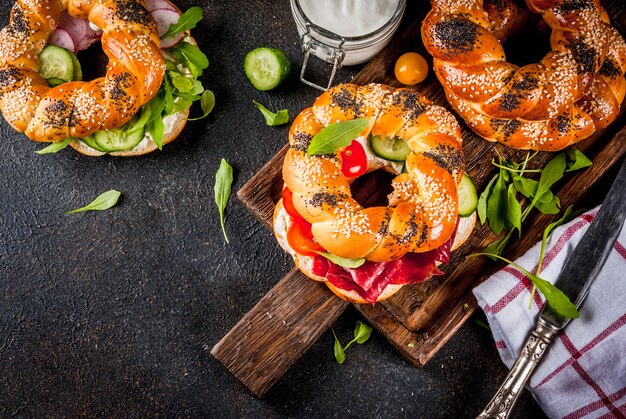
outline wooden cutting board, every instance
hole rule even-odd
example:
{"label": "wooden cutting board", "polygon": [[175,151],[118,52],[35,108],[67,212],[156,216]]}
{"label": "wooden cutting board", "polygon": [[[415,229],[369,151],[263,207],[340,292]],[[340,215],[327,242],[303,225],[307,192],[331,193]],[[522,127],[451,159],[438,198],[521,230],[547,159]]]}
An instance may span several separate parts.
{"label": "wooden cutting board", "polygon": [[[285,276],[214,346],[211,353],[256,396],[262,396],[344,311],[348,303],[338,298],[321,283],[309,280],[295,268]],[[407,286],[387,301],[373,305],[355,305],[356,309],[414,366],[421,367],[436,353],[470,316],[477,306],[471,290],[502,266],[481,258],[464,259],[466,255],[479,251],[495,239],[488,227],[477,225],[471,239],[453,254],[450,263],[442,268],[446,274],[420,284]],[[563,209],[578,201],[626,151],[626,127],[618,132],[625,119],[623,111],[618,120],[604,132],[595,135],[576,146],[593,160],[593,166],[567,179],[556,187]],[[274,207],[280,197],[283,185],[281,172],[286,146],[242,187],[237,196],[243,205],[270,230]],[[421,42],[420,31],[421,21],[430,8],[424,1],[413,23],[403,35],[397,35],[387,48],[366,66],[352,81],[358,84],[376,82],[399,86],[393,74],[393,66],[398,56],[407,51],[416,51],[429,58]],[[497,170],[490,163],[497,153],[520,161],[526,153],[482,140],[462,124],[467,170],[480,192]],[[378,186],[391,180],[388,174],[375,172],[358,181],[353,187],[358,201],[367,205],[386,204],[386,191]],[[554,217],[539,214],[525,222],[522,238],[510,245],[505,255],[514,260],[540,239],[543,229]],[[442,88],[432,73],[426,81],[418,86],[419,90],[434,102],[449,109]],[[626,5],[620,0],[603,1],[614,24],[622,34],[626,34]],[[552,156],[548,153],[540,153],[533,161],[533,166],[542,167]],[[517,44],[528,43],[527,39],[519,38]],[[514,51],[506,53],[515,62]]]}

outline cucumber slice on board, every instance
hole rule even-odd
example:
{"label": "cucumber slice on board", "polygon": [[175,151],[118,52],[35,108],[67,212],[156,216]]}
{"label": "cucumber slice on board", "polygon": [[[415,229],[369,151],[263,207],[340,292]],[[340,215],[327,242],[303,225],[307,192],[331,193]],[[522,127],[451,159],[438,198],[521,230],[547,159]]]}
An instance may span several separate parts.
{"label": "cucumber slice on board", "polygon": [[74,66],[72,57],[72,53],[65,49],[55,45],[47,45],[42,51],[38,58],[39,64],[39,73],[45,80],[54,79],[58,79],[67,82],[72,80],[74,75]]}
{"label": "cucumber slice on board", "polygon": [[93,135],[96,144],[103,152],[123,151],[132,149],[141,142],[144,137],[144,130],[142,129],[131,131],[127,131],[123,129],[114,129],[110,130],[97,131]]}
{"label": "cucumber slice on board", "polygon": [[261,47],[248,52],[245,58],[244,65],[244,70],[246,75],[252,84],[257,90],[264,91],[270,90],[280,85],[289,74],[291,70],[291,62],[284,52],[280,49],[267,47]]}
{"label": "cucumber slice on board", "polygon": [[377,136],[370,136],[370,146],[372,150],[377,156],[387,160],[399,162],[407,161],[406,159],[411,150],[405,141],[396,137]]}
{"label": "cucumber slice on board", "polygon": [[95,135],[89,135],[89,136],[79,139],[88,146],[98,151],[102,152],[106,152],[106,150],[102,149],[96,142],[94,136]]}
{"label": "cucumber slice on board", "polygon": [[467,174],[463,174],[461,181],[457,187],[458,197],[458,210],[459,216],[463,217],[467,217],[471,215],[475,210],[477,206],[478,200],[476,189],[471,179]]}

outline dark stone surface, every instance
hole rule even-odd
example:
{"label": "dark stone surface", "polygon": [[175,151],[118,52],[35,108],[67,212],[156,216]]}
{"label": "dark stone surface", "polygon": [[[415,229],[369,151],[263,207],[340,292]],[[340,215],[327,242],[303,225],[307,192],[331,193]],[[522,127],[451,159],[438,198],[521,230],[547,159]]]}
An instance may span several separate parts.
{"label": "dark stone surface", "polygon": [[[251,102],[254,98],[272,109],[288,108],[292,116],[312,102],[319,93],[298,83],[295,73],[284,86],[269,94],[253,90],[241,70],[246,51],[265,44],[284,48],[296,64],[300,62],[297,35],[287,0],[276,2],[212,1],[204,6],[206,17],[194,35],[212,63],[203,80],[218,98],[214,113],[208,120],[189,123],[181,137],[162,151],[140,158],[88,158],[67,149],[55,155],[39,156],[32,152],[41,147],[1,122],[0,164],[0,416],[206,416],[229,417],[469,417],[476,414],[489,399],[506,372],[499,359],[490,334],[469,321],[423,370],[412,368],[376,333],[367,344],[349,349],[344,366],[334,363],[331,332],[325,333],[319,341],[261,401],[254,398],[208,354],[211,347],[293,265],[270,234],[233,199],[228,207],[227,224],[231,245],[224,244],[213,199],[213,177],[222,156],[236,167],[235,191],[286,142],[288,127],[268,128]],[[123,191],[123,199],[117,207],[105,212],[65,215],[67,210],[84,205],[101,192],[113,188]],[[350,308],[334,326],[340,338],[347,341],[359,316]],[[543,414],[528,394],[523,395],[515,415],[537,417]],[[2,2],[1,25],[6,24],[10,2]],[[347,81],[359,69],[343,69],[340,76]],[[183,9],[194,4],[185,0]]]}

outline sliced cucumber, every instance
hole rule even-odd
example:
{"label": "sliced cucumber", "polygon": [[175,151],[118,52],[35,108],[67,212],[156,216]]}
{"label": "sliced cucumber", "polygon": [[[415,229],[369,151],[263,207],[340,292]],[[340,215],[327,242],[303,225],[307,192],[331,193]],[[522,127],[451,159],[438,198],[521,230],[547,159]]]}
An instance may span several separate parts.
{"label": "sliced cucumber", "polygon": [[130,150],[140,143],[144,137],[144,131],[143,129],[128,131],[121,129],[108,130],[98,131],[93,134],[96,145],[105,152],[121,151]]}
{"label": "sliced cucumber", "polygon": [[467,217],[471,215],[475,210],[477,206],[478,200],[476,189],[471,179],[467,174],[463,174],[461,181],[457,186],[458,198],[458,212],[459,216],[463,217]]}
{"label": "sliced cucumber", "polygon": [[45,80],[50,87],[54,87],[64,83],[66,83],[66,81],[61,79],[54,78],[50,78]]}
{"label": "sliced cucumber", "polygon": [[74,66],[72,57],[72,53],[65,49],[55,45],[47,45],[42,51],[38,58],[39,64],[39,73],[45,80],[56,79],[62,80],[66,82],[73,80],[74,70]]}
{"label": "sliced cucumber", "polygon": [[106,152],[106,150],[102,149],[96,142],[93,134],[86,137],[79,139],[83,142],[88,146],[98,151],[102,152]]}
{"label": "sliced cucumber", "polygon": [[280,85],[289,74],[291,70],[291,62],[284,52],[280,49],[267,47],[261,47],[248,52],[245,58],[244,65],[244,70],[246,75],[254,87],[258,90],[265,91],[273,89]]}
{"label": "sliced cucumber", "polygon": [[374,154],[384,159],[392,161],[401,162],[406,161],[406,159],[411,150],[406,142],[398,137],[370,136],[370,146]]}
{"label": "sliced cucumber", "polygon": [[70,51],[68,51],[71,55],[73,67],[73,73],[72,80],[75,81],[82,81],[82,76],[83,78],[81,66],[79,61],[75,54]]}

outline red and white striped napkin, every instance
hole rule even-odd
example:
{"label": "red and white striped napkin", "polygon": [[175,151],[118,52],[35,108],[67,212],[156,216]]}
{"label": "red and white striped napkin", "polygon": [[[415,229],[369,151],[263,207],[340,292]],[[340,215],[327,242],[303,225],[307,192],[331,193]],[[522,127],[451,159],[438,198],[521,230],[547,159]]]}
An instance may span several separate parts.
{"label": "red and white striped napkin", "polygon": [[[542,362],[534,373],[528,387],[549,418],[626,418],[626,228],[624,228],[611,254],[597,279],[592,285],[589,295],[580,310],[580,317],[571,322],[554,340]],[[531,283],[523,274],[511,266],[507,266],[474,289],[474,293],[489,322],[498,349],[503,362],[510,368],[515,361],[521,348],[535,324],[544,300],[537,291],[529,310]],[[568,255],[575,247],[598,212],[597,208],[580,216],[568,224],[555,229],[548,243],[545,259],[540,276],[554,283]],[[534,273],[541,248],[539,243],[517,260],[518,264]]]}

